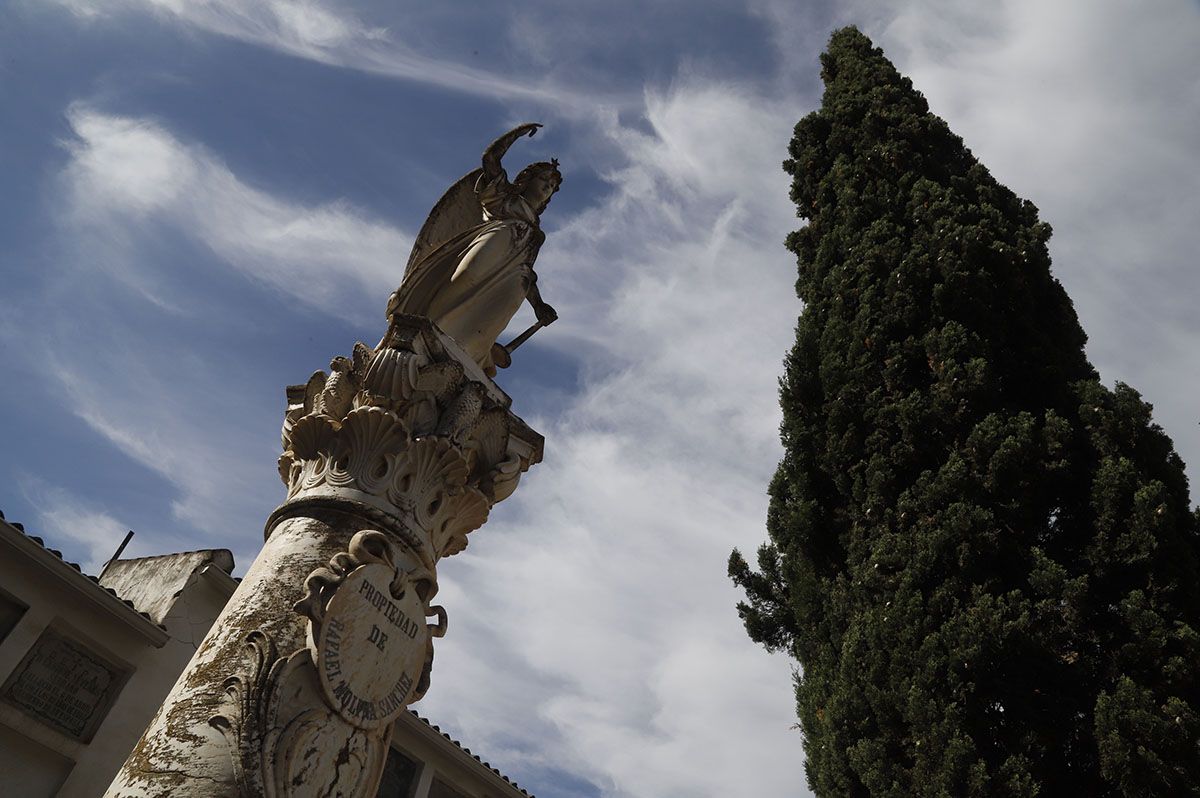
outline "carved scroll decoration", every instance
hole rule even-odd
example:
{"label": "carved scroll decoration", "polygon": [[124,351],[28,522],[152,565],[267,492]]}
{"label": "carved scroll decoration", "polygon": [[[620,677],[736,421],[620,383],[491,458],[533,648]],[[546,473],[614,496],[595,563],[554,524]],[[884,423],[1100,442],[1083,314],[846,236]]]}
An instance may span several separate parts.
{"label": "carved scroll decoration", "polygon": [[[379,781],[389,748],[392,723],[405,706],[420,699],[429,686],[433,654],[432,638],[445,635],[446,611],[427,602],[433,591],[433,575],[420,566],[410,573],[398,568],[395,549],[383,532],[364,530],[354,535],[347,550],[334,556],[327,567],[318,568],[305,580],[306,595],[294,608],[309,619],[308,645],[281,658],[272,639],[260,630],[248,634],[243,651],[244,667],[223,682],[223,711],[208,722],[222,733],[229,745],[240,794],[246,798],[314,798],[338,793],[348,798],[369,798]],[[412,593],[419,596],[425,617],[436,617],[436,623],[424,625],[423,658],[418,675],[398,711],[366,723],[329,693],[318,666],[329,651],[319,651],[323,625],[335,621],[338,591],[372,565],[390,576],[385,588],[392,599]]]}
{"label": "carved scroll decoration", "polygon": [[247,635],[245,650],[246,666],[241,672],[225,680],[226,712],[210,718],[209,723],[223,734],[230,747],[239,794],[244,798],[315,798],[332,794],[335,787],[344,798],[370,798],[377,787],[390,745],[391,726],[369,734],[346,723],[326,704],[317,684],[315,668],[308,648],[300,649],[284,659],[276,656],[274,643],[260,630]]}

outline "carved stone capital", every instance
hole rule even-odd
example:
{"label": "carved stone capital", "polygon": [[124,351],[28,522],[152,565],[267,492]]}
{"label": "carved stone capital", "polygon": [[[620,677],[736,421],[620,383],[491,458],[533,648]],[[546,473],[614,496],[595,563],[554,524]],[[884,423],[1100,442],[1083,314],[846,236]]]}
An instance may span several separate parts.
{"label": "carved stone capital", "polygon": [[521,474],[542,457],[543,438],[509,410],[511,401],[454,342],[426,318],[395,314],[381,343],[372,351],[360,342],[349,357],[334,358],[330,373],[316,372],[305,385],[288,387],[289,406],[284,420],[279,470],[292,502],[322,496],[366,503],[392,515],[405,526],[418,531],[426,551],[416,552],[420,560],[433,562],[465,549],[468,534],[486,521],[490,507],[513,493]]}

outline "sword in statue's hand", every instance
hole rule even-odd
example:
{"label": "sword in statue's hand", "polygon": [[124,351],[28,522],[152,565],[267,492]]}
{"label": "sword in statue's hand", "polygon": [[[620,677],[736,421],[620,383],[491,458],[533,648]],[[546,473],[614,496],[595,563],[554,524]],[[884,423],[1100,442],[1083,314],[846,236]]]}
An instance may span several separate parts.
{"label": "sword in statue's hand", "polygon": [[531,337],[540,329],[556,321],[558,317],[553,309],[546,305],[546,312],[540,313],[545,319],[540,319],[506,345],[494,344],[491,351],[492,361],[497,368],[508,368],[511,364],[511,354]]}

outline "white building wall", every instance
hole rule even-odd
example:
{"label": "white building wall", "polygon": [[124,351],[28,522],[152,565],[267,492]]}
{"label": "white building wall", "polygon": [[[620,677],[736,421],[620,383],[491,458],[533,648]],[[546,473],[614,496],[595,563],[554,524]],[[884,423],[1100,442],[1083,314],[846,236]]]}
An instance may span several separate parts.
{"label": "white building wall", "polygon": [[6,682],[45,630],[51,629],[89,649],[129,674],[90,740],[79,740],[30,715],[28,711],[0,697],[0,771],[6,775],[6,789],[13,798],[38,798],[57,795],[61,798],[95,798],[109,784],[237,583],[227,574],[211,567],[191,575],[165,620],[165,632],[34,542],[0,520],[0,589],[29,607],[0,645],[0,685]]}

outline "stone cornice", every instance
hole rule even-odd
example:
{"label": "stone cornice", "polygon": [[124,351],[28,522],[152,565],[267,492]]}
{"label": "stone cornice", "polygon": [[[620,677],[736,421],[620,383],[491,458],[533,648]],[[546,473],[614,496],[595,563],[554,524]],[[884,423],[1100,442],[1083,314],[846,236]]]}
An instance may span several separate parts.
{"label": "stone cornice", "polygon": [[[329,373],[315,372],[305,385],[290,386],[282,436],[283,452],[279,462],[280,475],[289,490],[283,511],[298,500],[351,501],[393,516],[390,525],[402,532],[398,537],[423,561],[431,565],[466,548],[468,533],[485,523],[490,507],[513,493],[522,474],[543,457],[544,438],[511,412],[511,399],[448,337],[426,318],[395,314],[381,342],[372,350],[359,342],[350,356],[333,358]],[[417,531],[419,540],[412,540],[404,531]],[[266,533],[278,519],[273,516]]]}

